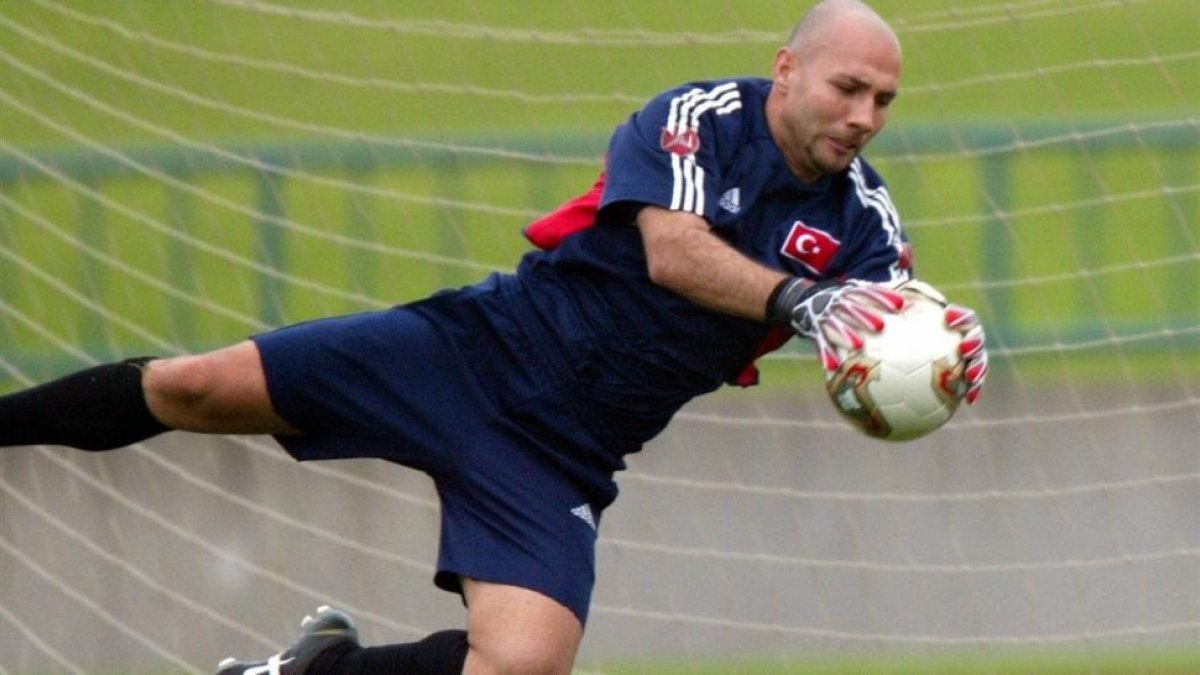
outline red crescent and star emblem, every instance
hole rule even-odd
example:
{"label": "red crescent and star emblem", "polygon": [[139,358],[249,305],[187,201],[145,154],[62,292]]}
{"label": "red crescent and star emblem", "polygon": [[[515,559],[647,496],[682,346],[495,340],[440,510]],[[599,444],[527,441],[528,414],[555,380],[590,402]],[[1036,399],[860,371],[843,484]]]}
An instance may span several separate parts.
{"label": "red crescent and star emblem", "polygon": [[824,273],[840,249],[841,242],[822,230],[808,226],[802,221],[796,220],[787,237],[781,250],[783,255],[799,262],[815,273],[820,274]]}

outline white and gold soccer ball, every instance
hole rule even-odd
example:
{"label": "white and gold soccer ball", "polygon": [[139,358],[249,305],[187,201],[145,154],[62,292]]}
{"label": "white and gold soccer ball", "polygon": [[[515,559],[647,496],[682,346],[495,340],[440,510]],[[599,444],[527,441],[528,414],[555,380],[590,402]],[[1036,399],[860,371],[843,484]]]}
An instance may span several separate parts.
{"label": "white and gold soccer ball", "polygon": [[896,287],[906,298],[905,307],[898,313],[884,316],[885,326],[879,333],[862,335],[864,343],[861,349],[837,348],[837,354],[841,362],[836,371],[826,373],[826,389],[837,411],[857,429],[872,437],[893,441],[911,440],[931,433],[951,419],[966,391],[965,368],[959,349],[963,334],[946,326],[944,297],[928,284],[913,279]]}

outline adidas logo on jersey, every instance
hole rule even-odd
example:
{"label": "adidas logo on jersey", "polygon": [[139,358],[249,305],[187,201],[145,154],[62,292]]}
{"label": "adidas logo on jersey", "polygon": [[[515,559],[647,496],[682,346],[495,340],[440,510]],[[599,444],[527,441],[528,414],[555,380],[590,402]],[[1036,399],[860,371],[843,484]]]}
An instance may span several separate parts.
{"label": "adidas logo on jersey", "polygon": [[737,214],[741,211],[740,198],[740,187],[733,187],[725,192],[719,199],[719,206],[730,213]]}

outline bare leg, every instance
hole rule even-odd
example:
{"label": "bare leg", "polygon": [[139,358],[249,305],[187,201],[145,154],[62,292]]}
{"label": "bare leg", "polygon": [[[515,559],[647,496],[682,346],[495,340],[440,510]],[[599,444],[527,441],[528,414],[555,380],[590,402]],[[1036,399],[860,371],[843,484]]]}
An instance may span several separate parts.
{"label": "bare leg", "polygon": [[584,629],[578,619],[569,609],[548,597],[529,589],[463,578],[463,582],[468,608],[468,637],[470,646],[464,671],[468,675],[565,675],[570,674]]}
{"label": "bare leg", "polygon": [[299,432],[276,414],[269,398],[261,357],[257,345],[248,340],[226,348],[199,355],[152,360],[146,368],[142,382],[147,404],[152,414],[164,424],[174,429],[205,433],[232,434],[295,434]]}

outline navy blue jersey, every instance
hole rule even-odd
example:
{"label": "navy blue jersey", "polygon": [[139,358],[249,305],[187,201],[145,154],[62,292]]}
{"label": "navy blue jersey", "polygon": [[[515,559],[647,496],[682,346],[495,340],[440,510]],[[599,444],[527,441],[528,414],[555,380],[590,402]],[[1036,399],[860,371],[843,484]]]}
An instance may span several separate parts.
{"label": "navy blue jersey", "polygon": [[306,323],[255,336],[274,409],[304,434],[279,436],[280,443],[298,459],[378,457],[423,470],[435,479],[443,503],[437,584],[457,592],[461,576],[530,588],[560,601],[585,622],[594,576],[594,546],[601,514],[618,494],[613,475],[691,399],[736,378],[781,329],[709,311],[650,281],[635,215],[648,204],[699,214],[730,245],[764,264],[813,279],[852,278],[883,281],[906,276],[906,245],[886,189],[865,162],[857,159],[848,170],[808,186],[794,178],[768,132],[763,109],[770,82],[751,79],[686,86],[657,97],[615,132],[605,175],[588,194],[530,226],[531,239],[551,250],[528,253],[515,275],[499,273],[476,285],[387,310]]}
{"label": "navy blue jersey", "polygon": [[884,182],[862,157],[846,170],[808,185],[794,176],[769,131],[764,107],[772,82],[761,77],[686,85],[657,96],[616,130],[611,142],[594,225],[562,238],[552,251],[531,253],[518,271],[522,277],[554,281],[570,289],[577,309],[598,342],[626,347],[639,354],[647,371],[661,373],[695,395],[734,381],[771,338],[771,328],[763,323],[713,313],[649,280],[642,242],[634,223],[639,208],[647,204],[694,213],[708,220],[714,232],[742,253],[771,267],[811,279],[900,280],[910,275],[908,243]]}

